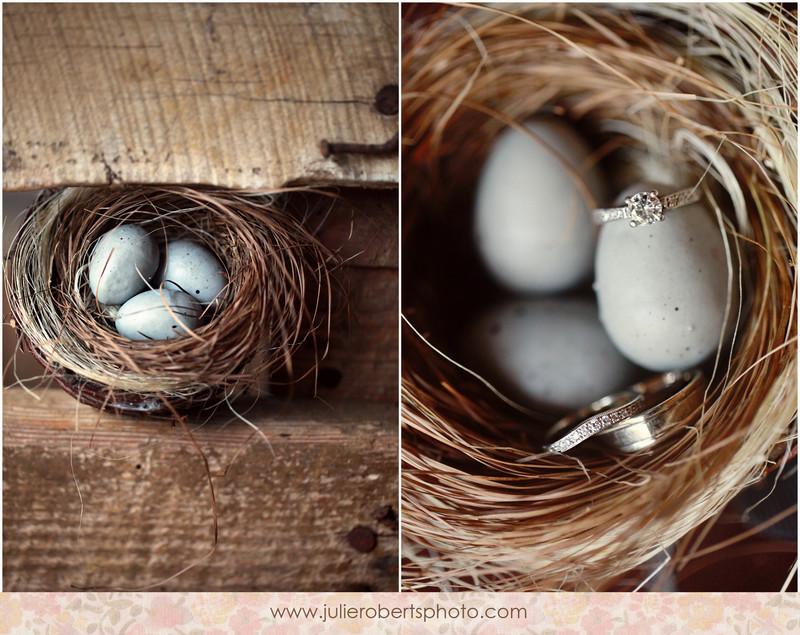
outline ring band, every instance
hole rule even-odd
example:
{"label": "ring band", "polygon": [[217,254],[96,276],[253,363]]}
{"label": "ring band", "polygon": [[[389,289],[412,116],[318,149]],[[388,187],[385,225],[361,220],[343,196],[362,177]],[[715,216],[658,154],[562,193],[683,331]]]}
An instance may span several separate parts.
{"label": "ring band", "polygon": [[600,399],[573,415],[563,418],[551,428],[546,436],[546,441],[555,440],[545,444],[544,451],[549,452],[565,452],[594,435],[624,420],[641,411],[645,404],[645,400],[641,392],[629,389]]}
{"label": "ring band", "polygon": [[686,423],[702,402],[706,383],[701,371],[667,372],[638,383],[623,391],[603,398],[557,422],[546,434],[544,450],[548,452],[564,452],[593,437],[620,452],[629,453],[650,447],[671,430]]}
{"label": "ring band", "polygon": [[664,221],[664,211],[690,204],[700,199],[700,191],[695,187],[682,190],[659,198],[657,191],[639,192],[625,198],[625,207],[595,209],[592,214],[595,223],[599,224],[624,219],[629,219],[629,223],[632,227]]}
{"label": "ring band", "polygon": [[687,425],[689,419],[702,403],[706,383],[701,371],[688,371],[684,372],[668,372],[631,387],[645,396],[645,410],[597,434],[597,440],[621,452],[630,453],[650,447],[671,430],[681,425]]}

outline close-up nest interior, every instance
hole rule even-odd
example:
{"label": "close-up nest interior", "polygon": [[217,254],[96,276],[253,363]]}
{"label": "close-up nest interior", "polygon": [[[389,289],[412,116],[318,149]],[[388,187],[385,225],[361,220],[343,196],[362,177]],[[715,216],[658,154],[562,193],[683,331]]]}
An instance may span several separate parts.
{"label": "close-up nest interior", "polygon": [[[548,3],[539,5],[422,5],[405,7],[402,30],[402,434],[403,589],[530,591],[670,588],[703,559],[734,553],[743,538],[774,528],[797,512],[795,499],[717,544],[704,543],[748,486],[762,487],[762,494],[738,519],[765,509],[760,499],[796,479],[797,333],[796,316],[797,170],[797,15],[781,3],[644,3],[594,4]],[[620,419],[630,415],[617,401],[593,402],[632,383],[635,395],[646,395],[655,382],[671,387],[678,376],[696,401],[665,401],[640,445],[621,440],[619,420],[590,419],[605,408]],[[646,188],[641,183],[657,183],[665,221],[634,228],[618,218],[638,212],[621,197]],[[555,230],[560,262],[547,270],[547,246],[525,248],[526,268],[517,275],[510,260],[527,226],[544,235],[559,216],[566,221]],[[602,349],[555,328],[570,328],[578,309],[566,302],[583,303],[614,344]],[[586,232],[588,266],[568,280],[570,242],[592,209],[599,229]],[[527,206],[541,205],[541,217],[513,224],[501,210],[516,174]],[[773,590],[793,585],[797,536],[791,531],[780,546],[790,561]],[[520,351],[517,384],[496,368]],[[522,335],[490,360],[492,344],[511,331]],[[565,387],[585,386],[585,398],[548,399]],[[726,581],[717,579],[701,590],[724,590]],[[629,366],[623,371],[609,363],[613,355]],[[521,325],[526,311],[540,322]],[[595,434],[611,422],[615,434]],[[530,280],[538,265],[545,280]],[[487,306],[504,307],[485,318]]]}

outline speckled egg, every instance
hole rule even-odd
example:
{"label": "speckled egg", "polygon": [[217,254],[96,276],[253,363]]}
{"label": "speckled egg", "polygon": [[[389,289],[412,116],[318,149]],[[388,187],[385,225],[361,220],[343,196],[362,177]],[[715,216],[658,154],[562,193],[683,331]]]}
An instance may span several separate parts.
{"label": "speckled egg", "polygon": [[[487,158],[481,173],[475,199],[475,231],[478,248],[487,268],[499,284],[518,293],[548,293],[562,291],[575,286],[589,277],[593,264],[596,230],[590,217],[587,201],[575,178],[582,179],[595,201],[600,202],[603,195],[602,181],[596,168],[588,168],[590,151],[586,142],[566,123],[554,119],[529,121],[525,126],[546,143],[549,148],[511,127],[498,137]],[[576,178],[567,166],[577,173]]]}
{"label": "speckled egg", "polygon": [[90,290],[101,304],[117,305],[123,303],[145,288],[158,266],[159,260],[158,248],[154,240],[142,226],[137,224],[125,224],[112,229],[101,236],[90,257],[88,272]]}
{"label": "speckled egg", "polygon": [[163,287],[167,289],[180,290],[188,294],[202,304],[207,305],[213,303],[218,306],[225,299],[228,281],[225,270],[218,258],[209,250],[203,246],[188,240],[177,240],[169,243],[166,250],[166,259],[163,274]]}
{"label": "speckled egg", "polygon": [[162,340],[175,338],[185,333],[187,329],[194,329],[199,325],[202,306],[190,296],[180,291],[165,290],[148,290],[133,297],[119,308],[115,322],[118,333],[131,340]]}
{"label": "speckled egg", "polygon": [[468,331],[465,354],[471,369],[480,374],[508,397],[530,406],[541,406],[559,409],[575,409],[586,405],[599,398],[626,387],[636,380],[637,369],[615,349],[598,320],[596,307],[592,301],[580,298],[509,299],[478,318]]}
{"label": "speckled egg", "polygon": [[[625,220],[605,223],[600,231],[596,260],[596,290],[601,321],[614,344],[629,359],[650,370],[659,371],[686,369],[701,363],[717,350],[722,335],[728,297],[728,264],[721,230],[705,205],[697,203],[665,211],[663,221],[632,228]],[[654,188],[665,194],[680,188],[637,186],[622,195]],[[732,296],[731,306],[738,306],[737,296]]]}

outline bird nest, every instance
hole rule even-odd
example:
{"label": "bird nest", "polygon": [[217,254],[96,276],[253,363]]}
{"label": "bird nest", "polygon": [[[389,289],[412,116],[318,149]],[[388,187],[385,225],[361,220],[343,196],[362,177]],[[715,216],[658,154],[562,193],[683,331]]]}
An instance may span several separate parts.
{"label": "bird nest", "polygon": [[[797,117],[796,17],[779,4],[560,4],[536,6],[426,7],[406,15],[402,68],[404,320],[403,347],[403,585],[404,589],[597,590],[612,588],[621,575],[654,557],[669,561],[668,547],[718,513],[741,490],[796,453],[797,335],[796,331]],[[543,414],[522,414],[452,358],[453,332],[495,293],[474,254],[469,212],[480,167],[495,136],[537,114],[567,118],[588,138],[617,191],[647,180],[701,183],[731,250],[729,283],[741,293],[731,348],[721,349],[708,367],[709,385],[692,425],[684,426],[649,450],[625,456],[598,450],[571,455],[541,453],[541,441],[552,420]],[[672,556],[672,567],[693,556],[692,548]]]}
{"label": "bird nest", "polygon": [[[293,365],[293,354],[301,345],[316,346],[318,359],[323,355],[330,318],[330,270],[336,259],[288,207],[283,191],[265,192],[234,191],[202,187],[132,186],[93,188],[73,187],[42,192],[29,210],[8,257],[6,284],[13,319],[22,341],[60,385],[84,403],[109,410],[150,414],[228,401],[250,387],[263,385],[270,375],[282,369],[287,377],[298,378],[314,368],[298,369]],[[87,268],[93,246],[105,232],[123,223],[141,223],[158,240],[186,238],[203,245],[217,255],[227,274],[226,302],[216,311],[208,311],[200,326],[175,339],[155,341],[131,341],[118,334],[89,289]]]}

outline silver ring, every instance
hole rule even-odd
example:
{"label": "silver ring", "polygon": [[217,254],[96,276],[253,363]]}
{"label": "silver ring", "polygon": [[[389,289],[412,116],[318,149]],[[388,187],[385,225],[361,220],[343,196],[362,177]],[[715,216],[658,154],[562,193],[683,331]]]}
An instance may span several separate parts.
{"label": "silver ring", "polygon": [[675,428],[693,423],[689,420],[696,412],[702,403],[706,383],[701,371],[688,371],[684,372],[668,372],[636,385],[631,388],[645,396],[645,410],[597,434],[597,440],[618,451],[628,453],[651,447],[662,437]]}
{"label": "silver ring", "polygon": [[562,419],[552,426],[545,438],[546,443],[543,449],[547,452],[564,452],[574,447],[594,435],[628,418],[642,410],[645,403],[642,393],[632,389],[628,389],[600,399],[572,415]]}
{"label": "silver ring", "polygon": [[700,191],[695,187],[682,190],[659,198],[657,191],[639,192],[625,198],[625,206],[612,208],[596,209],[592,212],[593,221],[598,224],[625,219],[629,219],[629,223],[632,227],[664,221],[664,211],[690,204],[700,199]]}

